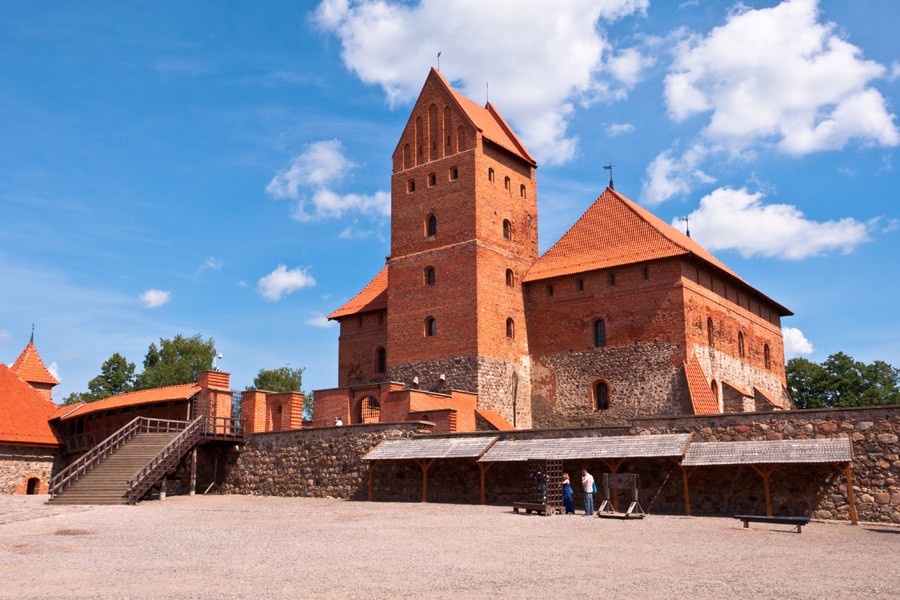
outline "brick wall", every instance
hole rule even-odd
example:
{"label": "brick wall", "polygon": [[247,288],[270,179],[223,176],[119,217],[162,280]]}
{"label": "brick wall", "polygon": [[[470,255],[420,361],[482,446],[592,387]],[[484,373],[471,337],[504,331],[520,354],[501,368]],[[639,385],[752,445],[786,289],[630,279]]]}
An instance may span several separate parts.
{"label": "brick wall", "polygon": [[381,310],[346,316],[340,319],[339,357],[338,362],[338,381],[341,386],[387,380],[387,373],[377,373],[377,348],[387,348],[387,320],[386,311]]}

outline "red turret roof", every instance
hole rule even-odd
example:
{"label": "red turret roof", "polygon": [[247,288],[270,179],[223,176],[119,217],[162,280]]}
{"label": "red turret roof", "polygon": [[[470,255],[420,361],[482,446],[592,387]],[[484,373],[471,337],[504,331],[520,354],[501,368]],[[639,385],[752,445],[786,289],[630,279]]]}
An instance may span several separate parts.
{"label": "red turret roof", "polygon": [[48,419],[58,409],[57,405],[45,399],[25,381],[19,377],[6,365],[0,364],[0,437],[0,444],[55,446],[61,444],[61,440],[49,424]]}
{"label": "red turret roof", "polygon": [[13,373],[26,382],[57,385],[59,382],[49,371],[45,366],[32,340],[10,368]]}
{"label": "red turret roof", "polygon": [[338,319],[342,317],[359,313],[377,310],[383,310],[387,308],[387,295],[388,273],[387,265],[364,287],[360,293],[340,308],[328,316],[328,319]]}
{"label": "red turret roof", "polygon": [[692,239],[614,190],[607,188],[568,231],[530,267],[523,279],[527,282],[664,258],[679,256],[693,256],[708,264],[735,282],[751,290],[770,303],[779,314],[786,316],[794,313],[756,290]]}

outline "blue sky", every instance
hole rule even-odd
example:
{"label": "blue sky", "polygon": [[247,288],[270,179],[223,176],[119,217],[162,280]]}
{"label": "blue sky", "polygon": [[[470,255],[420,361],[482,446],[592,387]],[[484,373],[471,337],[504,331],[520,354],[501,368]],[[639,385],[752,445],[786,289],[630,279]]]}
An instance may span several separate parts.
{"label": "blue sky", "polygon": [[0,361],[11,363],[27,342],[34,321],[38,349],[62,380],[53,398],[83,390],[107,357],[118,351],[140,365],[149,343],[181,333],[213,336],[234,388],[243,389],[260,368],[305,367],[305,389],[332,387],[337,383],[337,330],[322,318],[357,293],[382,266],[389,251],[390,157],[417,94],[440,50],[442,74],[477,103],[489,96],[537,158],[540,249],[547,250],[605,188],[602,164],[614,163],[616,189],[671,222],[690,214],[692,235],[750,283],[797,314],[783,321],[789,353],[819,360],[836,351],[899,365],[900,230],[897,102],[900,98],[899,5],[889,0],[754,2],[620,0],[412,2],[326,0],[320,3],[4,3],[0,40]]}

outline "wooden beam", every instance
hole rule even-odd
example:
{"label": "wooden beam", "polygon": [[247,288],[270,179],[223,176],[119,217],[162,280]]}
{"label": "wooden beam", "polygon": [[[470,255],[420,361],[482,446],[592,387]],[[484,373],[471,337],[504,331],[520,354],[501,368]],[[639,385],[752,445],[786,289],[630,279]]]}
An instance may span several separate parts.
{"label": "wooden beam", "polygon": [[433,463],[436,459],[433,458],[429,460],[423,459],[415,459],[419,465],[422,470],[423,479],[422,494],[422,502],[427,504],[427,476],[428,470]]}
{"label": "wooden beam", "polygon": [[373,472],[379,461],[377,460],[369,461],[368,468],[368,501],[373,501]]}
{"label": "wooden beam", "polygon": [[831,465],[845,476],[848,493],[848,500],[850,508],[851,524],[857,526],[858,518],[852,482],[851,463],[842,464],[838,463]]}
{"label": "wooden beam", "polygon": [[683,483],[685,499],[685,512],[686,516],[691,516],[691,510],[689,494],[689,480],[691,476],[698,467],[695,467],[691,469],[681,466],[683,474]]}
{"label": "wooden beam", "polygon": [[476,461],[476,465],[478,465],[480,472],[480,490],[481,494],[480,497],[482,506],[486,504],[486,496],[485,475],[486,471],[495,463],[482,463]]}
{"label": "wooden beam", "polygon": [[195,446],[192,452],[191,461],[190,473],[189,494],[191,496],[195,495],[196,487],[197,463],[197,458],[198,450],[196,446]]}
{"label": "wooden beam", "polygon": [[771,501],[769,480],[771,475],[777,467],[774,465],[767,468],[766,467],[760,468],[755,465],[749,465],[763,477],[764,489],[765,495],[767,516],[773,516]]}

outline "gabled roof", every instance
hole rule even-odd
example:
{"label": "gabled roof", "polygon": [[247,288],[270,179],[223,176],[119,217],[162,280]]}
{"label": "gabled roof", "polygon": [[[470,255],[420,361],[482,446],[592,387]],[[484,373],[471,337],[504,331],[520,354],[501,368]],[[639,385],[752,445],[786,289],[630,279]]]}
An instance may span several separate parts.
{"label": "gabled roof", "polygon": [[780,409],[785,409],[785,403],[776,398],[768,392],[758,387],[753,387],[754,394],[759,396],[766,400],[770,404],[774,407]]}
{"label": "gabled roof", "polygon": [[58,445],[63,442],[49,424],[48,419],[57,409],[57,405],[45,399],[25,381],[19,377],[6,365],[0,364],[0,427],[0,443],[22,445]]}
{"label": "gabled roof", "polygon": [[328,319],[338,319],[345,316],[370,311],[387,309],[387,295],[388,273],[387,265],[363,288],[363,290],[348,302],[328,316]]}
{"label": "gabled roof", "polygon": [[497,430],[500,431],[504,431],[515,430],[515,427],[503,418],[500,414],[495,411],[482,409],[476,409],[475,413],[481,417]]}
{"label": "gabled roof", "polygon": [[453,89],[438,71],[432,68],[426,81],[425,87],[432,78],[442,86],[457,106],[459,110],[472,126],[480,132],[483,137],[500,146],[525,161],[532,166],[536,168],[536,162],[494,106],[488,102],[486,107],[482,107]]}
{"label": "gabled roof", "polygon": [[96,412],[134,406],[161,403],[178,400],[186,400],[198,393],[201,389],[200,385],[196,383],[185,384],[144,390],[121,394],[86,404],[62,417],[61,421],[79,417]]}
{"label": "gabled roof", "polygon": [[30,383],[37,383],[57,385],[59,382],[49,371],[45,366],[33,342],[31,340],[24,350],[10,368],[13,373],[23,380]]}
{"label": "gabled roof", "polygon": [[522,281],[526,282],[678,256],[692,256],[710,265],[732,280],[750,289],[773,305],[781,315],[786,316],[794,313],[757,291],[692,239],[611,188],[607,188],[564,235],[530,267]]}
{"label": "gabled roof", "polygon": [[684,367],[694,414],[719,414],[719,409],[718,402],[695,355],[691,354],[687,361],[683,363]]}
{"label": "gabled roof", "polygon": [[727,386],[733,389],[743,396],[746,397],[753,397],[753,395],[749,393],[743,388],[739,386],[728,381],[722,381],[722,384]]}

